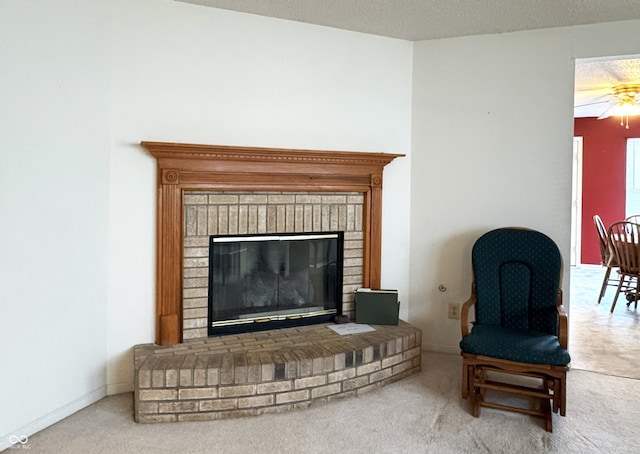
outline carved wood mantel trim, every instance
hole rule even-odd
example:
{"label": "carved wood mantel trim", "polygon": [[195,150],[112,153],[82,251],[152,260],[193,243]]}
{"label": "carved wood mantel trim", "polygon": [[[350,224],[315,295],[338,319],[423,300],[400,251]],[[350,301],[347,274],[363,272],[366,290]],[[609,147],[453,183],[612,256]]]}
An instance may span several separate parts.
{"label": "carved wood mantel trim", "polygon": [[168,345],[182,342],[183,217],[183,199],[185,191],[291,191],[361,192],[365,195],[363,287],[379,288],[381,279],[382,203],[382,178],[384,166],[404,154],[283,149],[155,142],[140,142],[156,158],[158,171],[157,224],[156,344]]}

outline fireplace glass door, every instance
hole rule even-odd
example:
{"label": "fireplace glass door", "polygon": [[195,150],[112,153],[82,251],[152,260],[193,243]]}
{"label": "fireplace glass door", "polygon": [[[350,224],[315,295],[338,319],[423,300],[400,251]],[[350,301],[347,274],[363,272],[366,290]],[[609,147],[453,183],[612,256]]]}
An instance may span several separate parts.
{"label": "fireplace glass door", "polygon": [[210,237],[209,260],[208,331],[210,335],[251,331],[325,322],[342,311],[343,232],[320,232],[322,233],[246,235],[215,235]]}

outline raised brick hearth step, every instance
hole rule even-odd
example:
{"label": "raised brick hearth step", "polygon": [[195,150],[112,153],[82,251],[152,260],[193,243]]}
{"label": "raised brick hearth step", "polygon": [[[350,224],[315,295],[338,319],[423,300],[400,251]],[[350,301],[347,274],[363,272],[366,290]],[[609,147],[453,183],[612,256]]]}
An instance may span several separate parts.
{"label": "raised brick hearth step", "polygon": [[152,344],[137,345],[134,349],[135,371],[135,420],[143,423],[197,420],[212,420],[292,410],[370,391],[420,371],[421,365],[421,330],[401,321],[398,326],[374,326],[376,331],[342,336],[330,329],[327,324],[193,340],[181,344],[163,347]]}

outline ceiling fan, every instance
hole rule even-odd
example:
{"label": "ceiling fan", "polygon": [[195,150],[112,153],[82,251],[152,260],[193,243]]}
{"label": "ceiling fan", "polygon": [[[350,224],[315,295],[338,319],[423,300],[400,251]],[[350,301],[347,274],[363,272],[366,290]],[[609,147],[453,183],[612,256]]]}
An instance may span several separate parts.
{"label": "ceiling fan", "polygon": [[629,84],[625,83],[613,86],[606,94],[591,96],[589,97],[591,101],[586,103],[574,106],[576,109],[585,108],[592,108],[588,106],[599,106],[605,110],[598,109],[599,114],[598,119],[602,119],[617,115],[620,119],[620,125],[629,129],[628,120],[630,116],[635,116],[640,115],[640,84]]}

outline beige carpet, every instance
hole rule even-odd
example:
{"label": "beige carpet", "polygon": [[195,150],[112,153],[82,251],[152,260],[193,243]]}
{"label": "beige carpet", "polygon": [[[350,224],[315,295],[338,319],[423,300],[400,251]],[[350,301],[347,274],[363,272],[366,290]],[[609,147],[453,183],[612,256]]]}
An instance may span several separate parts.
{"label": "beige carpet", "polygon": [[567,417],[554,416],[554,433],[546,433],[541,420],[518,414],[483,408],[479,419],[471,416],[469,402],[460,398],[461,358],[457,355],[423,353],[423,372],[361,397],[344,399],[329,404],[287,413],[222,421],[141,425],[132,421],[132,394],[123,394],[106,398],[30,438],[29,443],[31,453],[339,453],[520,453],[543,452],[574,453],[614,453],[637,452],[638,435],[636,426],[640,418],[640,381],[575,370],[569,373]]}
{"label": "beige carpet", "polygon": [[[142,425],[133,422],[132,393],[108,397],[31,437],[28,442],[29,453],[333,453],[524,453],[541,452],[574,453],[637,453],[640,439],[636,426],[640,420],[640,333],[638,312],[620,302],[612,315],[609,311],[614,291],[610,287],[601,305],[596,304],[603,271],[598,266],[572,270],[572,301],[570,319],[570,351],[572,355],[572,369],[568,376],[567,417],[554,416],[554,433],[545,432],[541,420],[518,414],[482,408],[480,419],[470,415],[470,403],[460,398],[461,356],[424,352],[421,373],[359,398],[350,398],[299,411],[248,418],[207,422]],[[26,452],[10,449],[5,452]]]}

